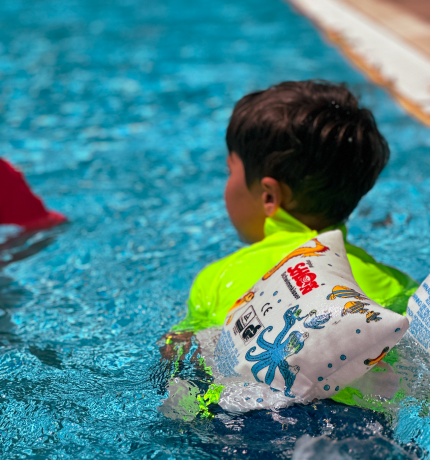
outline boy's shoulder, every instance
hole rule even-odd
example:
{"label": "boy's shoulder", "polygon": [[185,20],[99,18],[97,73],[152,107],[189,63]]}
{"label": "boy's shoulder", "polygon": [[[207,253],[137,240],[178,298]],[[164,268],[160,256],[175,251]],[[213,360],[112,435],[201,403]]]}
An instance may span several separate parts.
{"label": "boy's shoulder", "polygon": [[[317,232],[313,231],[303,234],[282,231],[265,237],[263,240],[242,248],[223,258],[205,267],[196,277],[193,287],[200,284],[205,286],[206,289],[211,286],[221,286],[227,290],[238,286],[240,291],[239,296],[284,257],[292,251],[317,235]],[[246,283],[246,288],[242,288]]]}
{"label": "boy's shoulder", "polygon": [[318,234],[311,231],[310,235],[302,234],[292,234],[288,232],[281,232],[268,236],[261,241],[240,249],[229,255],[205,267],[197,276],[192,286],[188,302],[188,316],[192,315],[194,319],[198,319],[202,321],[208,321],[213,324],[222,324],[228,310],[235,302],[241,296],[281,259],[287,255],[293,250]]}
{"label": "boy's shoulder", "polygon": [[[309,240],[317,236],[317,232],[295,233],[281,231],[266,237],[264,240],[241,249],[205,267],[198,275],[193,284],[188,302],[189,314],[196,320],[208,325],[222,324],[229,309],[234,303],[239,298],[269,270],[289,253]],[[407,275],[392,267],[379,263],[363,249],[346,242],[345,246],[354,276],[359,285],[368,296],[382,305],[401,313],[406,309],[407,299],[419,285]]]}

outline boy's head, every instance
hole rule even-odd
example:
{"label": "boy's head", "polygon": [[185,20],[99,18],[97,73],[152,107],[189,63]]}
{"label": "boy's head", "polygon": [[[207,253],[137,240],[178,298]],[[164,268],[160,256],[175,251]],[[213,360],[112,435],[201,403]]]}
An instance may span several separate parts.
{"label": "boy's head", "polygon": [[324,82],[303,81],[299,82],[285,82],[263,91],[252,93],[244,97],[236,104],[227,130],[228,162],[231,174],[226,189],[226,203],[232,222],[243,237],[250,242],[261,240],[263,236],[264,219],[281,207],[310,227],[319,230],[329,225],[345,221],[361,199],[373,186],[377,178],[389,159],[389,147],[377,128],[372,114],[368,109],[359,108],[357,99],[342,85],[336,85]]}

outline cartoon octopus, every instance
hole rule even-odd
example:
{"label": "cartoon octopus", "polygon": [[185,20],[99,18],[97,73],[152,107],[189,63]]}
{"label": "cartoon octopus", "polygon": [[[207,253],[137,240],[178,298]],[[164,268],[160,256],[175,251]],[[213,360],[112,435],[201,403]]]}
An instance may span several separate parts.
{"label": "cartoon octopus", "polygon": [[[265,383],[270,385],[274,379],[276,370],[278,368],[285,381],[285,396],[294,398],[290,391],[294,383],[296,376],[300,369],[300,366],[288,366],[287,358],[297,353],[303,348],[305,340],[310,336],[308,332],[303,333],[296,331],[291,332],[287,339],[283,341],[288,332],[297,321],[301,321],[311,316],[315,315],[315,311],[301,318],[299,316],[298,305],[288,309],[283,316],[285,325],[272,344],[268,342],[264,339],[264,334],[271,331],[274,327],[270,326],[262,331],[257,339],[257,344],[266,351],[256,355],[251,354],[257,350],[255,346],[249,349],[245,357],[250,362],[256,362],[251,369],[254,377],[258,382],[263,383],[258,377],[258,372],[267,367],[268,367],[265,378]],[[319,329],[323,328],[322,324],[330,320],[331,314],[324,314],[307,323],[306,327],[314,329]]]}

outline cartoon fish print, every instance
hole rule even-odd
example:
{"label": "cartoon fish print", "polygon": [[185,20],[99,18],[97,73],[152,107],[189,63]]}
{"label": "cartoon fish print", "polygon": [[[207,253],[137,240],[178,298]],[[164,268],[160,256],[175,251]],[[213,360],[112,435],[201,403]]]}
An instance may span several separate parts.
{"label": "cartoon fish print", "polygon": [[378,363],[379,362],[386,356],[389,350],[389,348],[387,345],[382,351],[379,356],[374,359],[366,359],[363,363],[367,366],[371,366]]}
{"label": "cartoon fish print", "polygon": [[377,322],[381,320],[382,318],[377,316],[381,313],[378,312],[370,311],[366,314],[366,322],[369,323],[372,321]]}
{"label": "cartoon fish print", "polygon": [[[251,301],[254,297],[255,296],[254,292],[250,291],[236,301],[230,309],[228,310],[227,315],[232,311],[244,304]],[[232,313],[228,318],[226,324],[227,325],[230,323],[234,315]]]}
{"label": "cartoon fish print", "polygon": [[327,296],[327,300],[333,300],[336,298],[354,298],[358,300],[368,300],[368,298],[367,297],[351,288],[349,288],[345,286],[338,286],[340,285],[333,287],[332,292],[332,293]]}
{"label": "cartoon fish print", "polygon": [[347,303],[346,303],[342,312],[341,316],[344,316],[348,314],[353,314],[358,313],[363,314],[367,312],[369,310],[364,308],[364,307],[369,305],[369,304],[361,302],[362,301],[351,301]]}
{"label": "cartoon fish print", "polygon": [[314,241],[316,245],[315,247],[301,247],[296,249],[289,254],[263,276],[262,280],[267,280],[271,276],[288,261],[295,257],[302,257],[302,258],[315,256],[318,257],[322,256],[324,252],[328,251],[329,247],[325,246],[319,242],[315,237],[312,241]]}

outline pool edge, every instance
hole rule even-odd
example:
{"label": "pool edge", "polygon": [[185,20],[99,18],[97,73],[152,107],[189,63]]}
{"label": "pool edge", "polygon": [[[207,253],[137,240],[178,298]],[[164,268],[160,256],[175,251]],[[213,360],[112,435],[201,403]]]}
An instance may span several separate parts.
{"label": "pool edge", "polygon": [[[310,0],[285,0],[315,24],[331,42],[335,44],[351,62],[369,77],[371,81],[387,89],[394,99],[411,115],[426,126],[430,126],[430,58],[399,36],[363,13],[340,1],[334,0],[320,0],[314,3]],[[362,33],[371,31],[370,35]]]}

